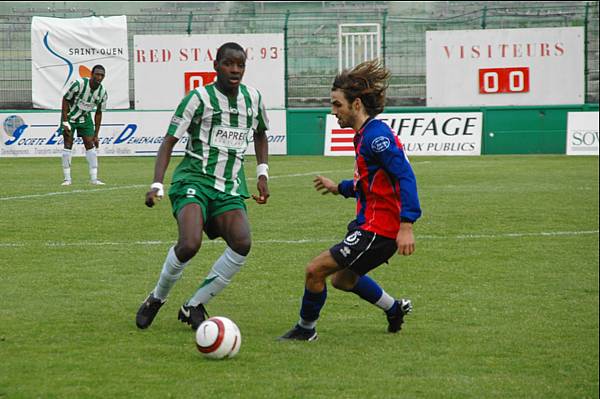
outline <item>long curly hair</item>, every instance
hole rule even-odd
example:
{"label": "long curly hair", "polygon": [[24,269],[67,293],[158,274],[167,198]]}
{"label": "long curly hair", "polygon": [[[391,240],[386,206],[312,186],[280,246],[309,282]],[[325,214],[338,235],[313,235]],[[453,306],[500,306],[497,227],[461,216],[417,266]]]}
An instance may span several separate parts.
{"label": "long curly hair", "polygon": [[378,59],[362,62],[350,70],[344,70],[336,76],[333,83],[332,90],[342,90],[346,99],[351,103],[357,98],[360,98],[369,116],[373,117],[382,112],[384,108],[385,104],[386,91],[391,73],[382,64]]}

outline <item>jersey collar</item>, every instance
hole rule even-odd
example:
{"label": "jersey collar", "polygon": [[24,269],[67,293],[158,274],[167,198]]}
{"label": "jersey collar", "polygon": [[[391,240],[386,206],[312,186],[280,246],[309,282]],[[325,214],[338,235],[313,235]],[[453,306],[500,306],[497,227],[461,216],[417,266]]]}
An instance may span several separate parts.
{"label": "jersey collar", "polygon": [[359,130],[358,130],[357,134],[361,135],[364,131],[369,123],[373,120],[374,120],[374,117],[369,117],[363,124]]}

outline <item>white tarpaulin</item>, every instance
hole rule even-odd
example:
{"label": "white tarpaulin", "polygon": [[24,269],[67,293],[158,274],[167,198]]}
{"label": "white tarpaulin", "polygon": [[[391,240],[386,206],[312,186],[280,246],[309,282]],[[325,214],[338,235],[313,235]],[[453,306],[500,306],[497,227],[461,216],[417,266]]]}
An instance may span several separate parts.
{"label": "white tarpaulin", "polygon": [[[135,111],[108,111],[103,113],[103,117],[99,137],[100,146],[98,152],[99,156],[155,156],[163,140],[174,112],[172,111],[139,112]],[[57,132],[60,115],[59,111],[49,112],[33,112],[1,111],[0,116],[0,157],[61,157],[64,139]],[[267,110],[271,128],[267,133],[270,154],[287,154],[286,130],[286,110]],[[73,156],[84,156],[84,148],[81,138],[75,137],[73,149]],[[189,137],[185,135],[175,146],[174,155],[183,155]],[[247,154],[254,154],[254,143],[248,145]]]}
{"label": "white tarpaulin", "polygon": [[598,156],[600,143],[599,136],[599,112],[568,112],[566,155],[593,155]]}
{"label": "white tarpaulin", "polygon": [[213,34],[211,35],[135,35],[133,55],[135,82],[135,108],[139,110],[154,110],[175,109],[181,100],[191,89],[211,83],[217,77],[212,63],[216,58],[217,49],[224,43],[233,41],[239,44],[246,50],[247,58],[245,74],[242,82],[259,90],[268,109],[285,107],[283,34],[241,34],[235,35]]}
{"label": "white tarpaulin", "polygon": [[565,28],[546,28],[434,31],[426,31],[427,107],[467,106],[551,105],[584,103],[584,27]]}
{"label": "white tarpaulin", "polygon": [[32,100],[34,108],[51,109],[61,109],[62,97],[72,82],[82,77],[89,77],[93,66],[99,64],[105,66],[106,76],[102,83],[108,94],[107,108],[114,109],[129,108],[129,76],[127,30],[126,16],[116,16],[114,17],[92,17],[72,19],[41,17],[33,17],[31,29],[32,79]]}
{"label": "white tarpaulin", "polygon": [[[404,114],[388,113],[379,114],[376,118],[386,123],[399,138],[405,150],[408,155],[452,155],[456,156],[481,155],[482,113],[478,112],[471,113],[408,113]],[[327,115],[326,125],[324,155],[331,156],[355,156],[353,139],[355,132],[350,128],[341,129],[334,115]]]}

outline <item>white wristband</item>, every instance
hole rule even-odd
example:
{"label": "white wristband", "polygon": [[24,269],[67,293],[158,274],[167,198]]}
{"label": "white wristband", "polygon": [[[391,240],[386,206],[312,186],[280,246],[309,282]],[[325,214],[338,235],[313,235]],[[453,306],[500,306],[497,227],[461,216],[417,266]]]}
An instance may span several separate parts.
{"label": "white wristband", "polygon": [[264,163],[260,163],[262,164],[258,164],[256,168],[257,180],[260,175],[265,176],[267,179],[268,181],[269,177],[268,172],[269,168],[268,164]]}
{"label": "white wristband", "polygon": [[163,184],[158,182],[155,182],[151,184],[150,188],[153,189],[157,189],[157,197],[162,198],[164,195],[164,188]]}
{"label": "white wristband", "polygon": [[70,131],[71,129],[71,127],[68,121],[63,121],[62,124],[62,126],[68,128]]}

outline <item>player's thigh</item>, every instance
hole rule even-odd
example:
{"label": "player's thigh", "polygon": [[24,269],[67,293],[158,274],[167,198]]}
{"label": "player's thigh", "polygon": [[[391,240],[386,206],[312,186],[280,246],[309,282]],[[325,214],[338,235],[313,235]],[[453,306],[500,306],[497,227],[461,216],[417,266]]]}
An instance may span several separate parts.
{"label": "player's thigh", "polygon": [[228,243],[243,240],[249,241],[250,237],[250,228],[247,216],[245,203],[242,197],[219,192],[213,189],[210,201],[207,208],[207,221],[205,229],[209,238],[213,239],[220,236]]}
{"label": "player's thigh", "polygon": [[338,263],[331,254],[329,250],[323,252],[316,257],[312,259],[309,263],[306,268],[306,273],[309,280],[311,277],[320,278],[326,277],[335,273],[342,269],[343,266]]}
{"label": "player's thigh", "polygon": [[222,237],[233,250],[236,247],[244,247],[247,251],[249,249],[251,238],[250,226],[245,208],[236,207],[232,209],[226,210],[218,214],[210,219],[210,229],[215,234]]}
{"label": "player's thigh", "polygon": [[332,285],[336,288],[341,290],[348,291],[352,290],[355,286],[357,282],[360,277],[357,273],[349,269],[343,269],[335,272],[332,276]]}
{"label": "player's thigh", "polygon": [[202,238],[203,218],[203,214],[201,206],[196,202],[188,202],[178,211],[177,218],[179,238],[178,242],[180,245],[188,247],[191,249],[198,249],[201,243]]}
{"label": "player's thigh", "polygon": [[202,235],[202,230],[207,218],[207,205],[209,200],[204,194],[202,188],[192,182],[177,182],[172,184],[169,190],[169,198],[171,202],[173,215],[177,220],[179,228],[179,238],[200,240]]}
{"label": "player's thigh", "polygon": [[83,141],[84,146],[86,150],[89,150],[95,147],[94,146],[93,136],[81,136]]}

